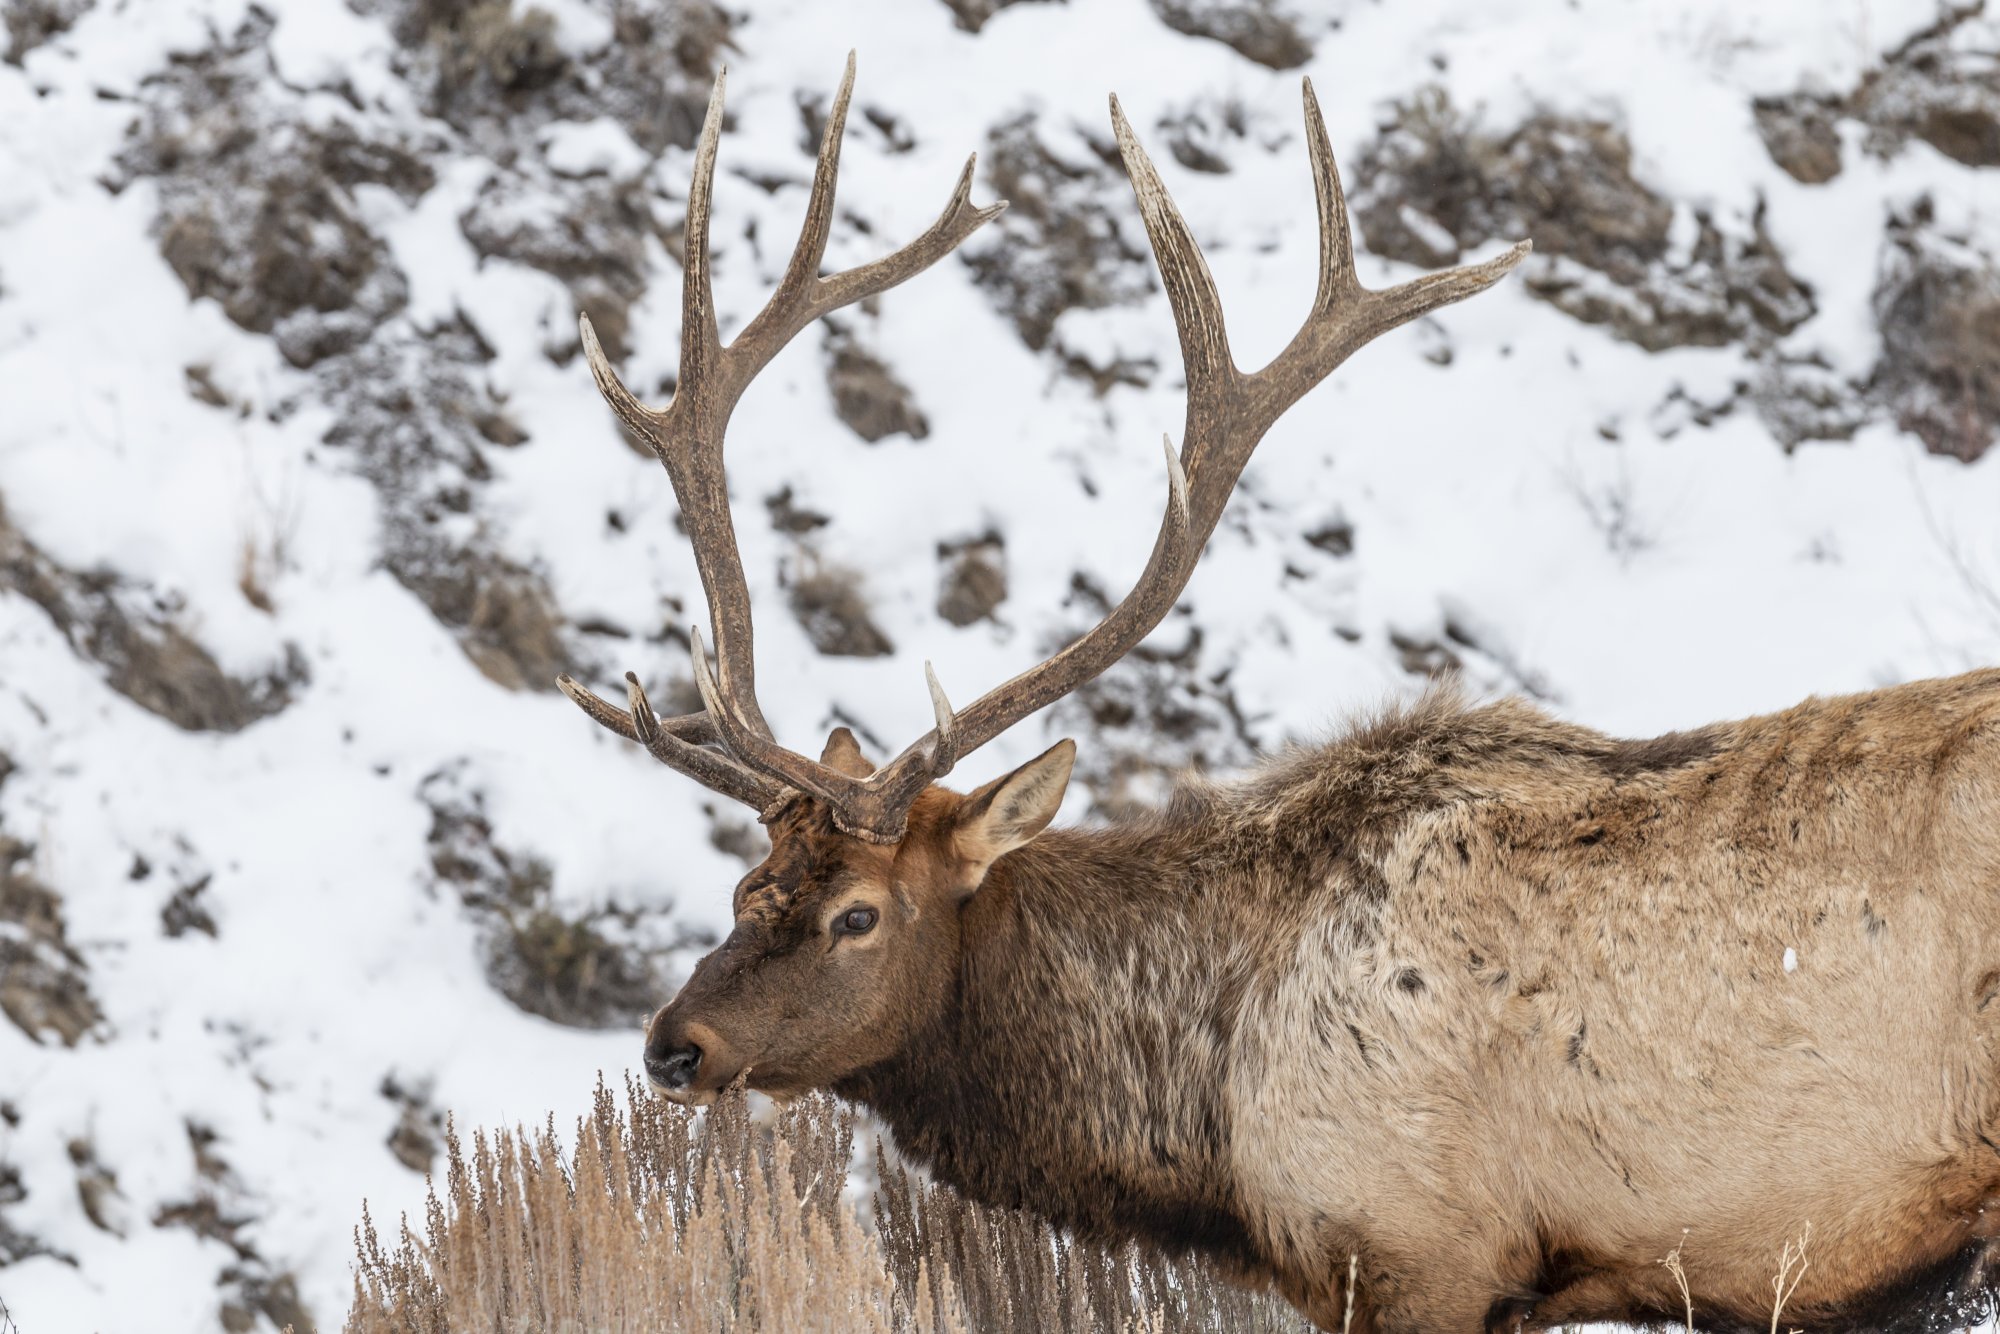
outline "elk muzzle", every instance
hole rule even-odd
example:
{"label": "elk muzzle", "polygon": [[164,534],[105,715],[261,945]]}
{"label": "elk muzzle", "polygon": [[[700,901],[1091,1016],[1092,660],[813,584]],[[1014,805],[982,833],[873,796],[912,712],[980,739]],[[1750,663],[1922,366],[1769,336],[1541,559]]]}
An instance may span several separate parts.
{"label": "elk muzzle", "polygon": [[688,1022],[674,1012],[680,1007],[671,1005],[658,1013],[649,1029],[642,1062],[651,1087],[669,1099],[684,1105],[704,1105],[742,1073],[742,1065],[726,1042],[706,1025]]}

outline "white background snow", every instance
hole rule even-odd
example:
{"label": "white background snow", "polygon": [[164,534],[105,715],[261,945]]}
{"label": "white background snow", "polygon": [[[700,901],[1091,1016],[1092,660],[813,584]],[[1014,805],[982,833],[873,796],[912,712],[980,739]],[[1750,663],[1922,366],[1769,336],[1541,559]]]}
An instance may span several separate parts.
{"label": "white background snow", "polygon": [[[226,1248],[150,1220],[192,1187],[187,1121],[216,1130],[258,1253],[297,1275],[322,1328],[337,1326],[348,1300],[350,1235],[365,1197],[380,1221],[420,1207],[425,1182],[390,1155],[383,1077],[428,1082],[462,1126],[565,1120],[639,1055],[638,1031],[569,1030],[520,1013],[487,985],[471,920],[430,886],[420,779],[463,756],[507,839],[548,857],[565,901],[674,902],[688,919],[722,927],[740,863],[710,847],[699,790],[591,725],[558,695],[500,690],[378,562],[374,493],[319,443],[323,409],[268,422],[260,407],[305,387],[272,344],[187,296],[151,238],[152,184],[111,195],[100,183],[136,115],[129,96],[148,73],[242,21],[242,0],[105,3],[0,77],[0,490],[13,523],[67,567],[112,566],[181,595],[192,632],[226,664],[250,672],[296,641],[313,675],[290,708],[233,736],[183,732],[110,690],[29,600],[0,594],[0,747],[20,769],[0,790],[0,824],[37,844],[36,876],[58,891],[106,1021],[76,1049],[38,1045],[0,1024],[0,1094],[21,1117],[0,1139],[27,1192],[7,1217],[77,1262],[33,1259],[0,1271],[0,1295],[25,1332],[213,1330]],[[1968,468],[1879,421],[1848,442],[1783,452],[1750,411],[1664,435],[1655,411],[1677,385],[1695,400],[1724,399],[1745,368],[1738,348],[1647,354],[1506,285],[1437,317],[1456,354],[1448,368],[1425,359],[1423,329],[1369,346],[1270,433],[1186,598],[1263,745],[1322,733],[1345,713],[1415,689],[1385,635],[1434,636],[1452,614],[1545,682],[1564,716],[1636,736],[2000,660],[2000,622],[1963,575],[2000,578],[2000,456]],[[923,659],[962,703],[1036,659],[1076,570],[1121,591],[1143,564],[1167,489],[1156,440],[1180,427],[1175,375],[1103,398],[1027,349],[955,259],[887,297],[870,336],[931,418],[930,439],[865,446],[834,417],[813,334],[766,372],[736,418],[730,468],[744,510],[783,486],[834,518],[821,547],[859,570],[896,656],[857,661],[816,656],[774,585],[782,538],[760,521],[740,525],[760,617],[760,697],[783,741],[816,748],[836,707],[897,747],[929,725]],[[894,111],[918,137],[903,155],[855,118],[841,196],[875,231],[837,227],[829,264],[859,263],[926,226],[989,126],[1021,108],[1101,134],[1115,89],[1209,253],[1240,363],[1260,365],[1292,335],[1313,293],[1313,195],[1299,128],[1299,81],[1162,26],[1142,0],[1074,0],[1006,9],[975,39],[938,2],[755,0],[736,32],[715,217],[725,335],[753,313],[783,263],[805,194],[796,91],[832,92],[848,48],[859,51],[858,101]],[[1617,117],[1631,134],[1637,177],[1673,199],[1740,220],[1763,198],[1772,235],[1820,308],[1785,344],[1861,377],[1877,354],[1869,306],[1886,208],[1928,191],[1943,217],[2000,240],[2000,172],[1966,170],[1917,142],[1886,164],[1849,146],[1840,178],[1809,189],[1774,167],[1752,127],[1751,98],[1811,85],[1844,91],[1879,53],[1935,16],[1928,0],[1355,2],[1303,6],[1318,54],[1309,66],[1339,156],[1353,161],[1388,102],[1434,80],[1502,125],[1534,106]],[[664,596],[699,597],[664,473],[621,446],[580,361],[558,368],[541,349],[572,312],[555,280],[506,263],[479,264],[455,223],[487,171],[468,157],[414,207],[377,190],[364,203],[413,284],[409,320],[465,310],[498,350],[488,373],[530,435],[480,501],[510,555],[544,569],[569,615],[657,620]],[[389,32],[335,0],[270,0],[274,76],[303,89],[345,80],[383,115],[420,116],[388,68]],[[1150,126],[1195,93],[1239,97],[1277,151],[1241,153],[1226,177],[1179,169]],[[1004,532],[1012,587],[998,625],[953,629],[934,614],[938,541]],[[639,174],[680,198],[689,154],[650,159],[607,120],[556,127],[546,149],[562,170]],[[1158,295],[1138,307],[1064,316],[1065,341],[1178,366],[1170,314]],[[661,252],[635,324],[628,382],[651,385],[677,356],[679,271]],[[129,880],[133,857],[206,870],[219,937],[161,934],[162,879]],[[118,1179],[118,1236],[86,1220],[64,1145],[85,1136]],[[268,616],[237,591],[242,544],[284,537]],[[965,764],[957,779],[976,783],[1052,740],[1037,718]],[[1616,552],[1578,494],[1621,496],[1646,543]],[[609,41],[610,27],[587,0],[551,6],[572,48]],[[254,410],[242,418],[189,397],[182,367],[198,362]],[[1336,563],[1303,536],[1337,513],[1355,526],[1355,554]],[[1381,286],[1412,272],[1363,255],[1363,280]],[[766,195],[739,167],[799,181]],[[1506,673],[1475,659],[1476,682],[1504,688]],[[641,669],[657,645],[617,645]]]}

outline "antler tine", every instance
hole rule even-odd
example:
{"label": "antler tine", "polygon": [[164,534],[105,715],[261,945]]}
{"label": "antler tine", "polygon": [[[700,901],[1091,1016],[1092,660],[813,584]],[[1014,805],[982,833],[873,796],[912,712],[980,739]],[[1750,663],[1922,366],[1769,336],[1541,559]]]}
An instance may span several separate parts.
{"label": "antler tine", "polygon": [[1526,239],[1495,259],[1424,276],[1381,292],[1363,288],[1356,274],[1352,237],[1341,182],[1316,96],[1309,77],[1302,85],[1307,144],[1312,163],[1319,217],[1321,272],[1313,313],[1289,345],[1262,370],[1246,378],[1248,424],[1254,424],[1253,442],[1292,405],[1364,344],[1422,315],[1475,294],[1494,284],[1530,253],[1532,243]]}
{"label": "antler tine", "polygon": [[1315,93],[1309,77],[1302,82],[1308,148],[1314,179],[1320,238],[1320,278],[1314,311],[1330,311],[1342,300],[1362,290],[1356,270],[1350,222],[1341,183]]}
{"label": "antler tine", "polygon": [[627,675],[631,712],[619,709],[564,674],[557,679],[558,687],[589,716],[613,732],[644,745],[655,758],[718,793],[766,812],[786,798],[785,788],[741,765],[725,754],[699,744],[697,737],[708,730],[705,723],[689,728],[690,719],[657,720],[635,676]]}

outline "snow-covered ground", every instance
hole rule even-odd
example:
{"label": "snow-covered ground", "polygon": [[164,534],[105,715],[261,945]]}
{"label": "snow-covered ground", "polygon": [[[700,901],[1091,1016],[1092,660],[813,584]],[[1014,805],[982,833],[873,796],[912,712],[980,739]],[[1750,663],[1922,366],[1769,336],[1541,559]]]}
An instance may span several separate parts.
{"label": "snow-covered ground", "polygon": [[[481,812],[483,848],[547,866],[538,907],[566,921],[618,904],[665,997],[691,954],[654,947],[680,927],[723,929],[741,859],[715,845],[714,799],[593,726],[540,679],[510,690],[472,627],[440,619],[387,549],[436,539],[439,560],[495,559],[540,581],[561,655],[604,690],[629,666],[655,682],[686,681],[682,632],[701,602],[665,475],[625,446],[570,349],[575,277],[474,247],[464,219],[501,185],[530,219],[596,186],[620,186],[659,225],[631,246],[628,382],[652,390],[676,365],[680,272],[671,255],[692,154],[529,86],[503,115],[444,117],[421,90],[405,9],[323,0],[102,0],[0,71],[0,493],[10,540],[135,625],[176,628],[230,677],[282,679],[286,703],[234,731],[186,729],[113,687],[119,668],[0,566],[1,833],[33,846],[12,873],[57,895],[68,953],[31,941],[95,1003],[79,1041],[0,1022],[0,1298],[25,1332],[212,1330],[226,1303],[268,1322],[289,1277],[321,1329],[339,1324],[361,1200],[383,1221],[420,1205],[425,1180],[388,1147],[407,1105],[476,1126],[577,1115],[596,1077],[635,1063],[640,1004],[613,1028],[564,1026],[522,1011],[490,980],[493,924],[438,867],[440,810]],[[1315,234],[1298,81],[1310,74],[1350,183],[1392,107],[1430,85],[1498,132],[1539,114],[1616,124],[1630,141],[1630,175],[1674,209],[1674,236],[1767,234],[1814,310],[1791,330],[1652,352],[1531,295],[1521,278],[1364,350],[1269,434],[1178,613],[1159,633],[1161,690],[1195,696],[1192,731],[1158,753],[1231,764],[1422,683],[1406,664],[1455,655],[1482,689],[1533,689],[1569,718],[1636,736],[2000,659],[2000,456],[1969,464],[1929,452],[1888,407],[1858,408],[1851,440],[1783,447],[1747,386],[1804,359],[1854,405],[1883,352],[1878,294],[1889,222],[1930,198],[1929,230],[1969,254],[2000,249],[2000,171],[1953,160],[1920,137],[1884,150],[1861,120],[1837,117],[1841,172],[1808,186],[1773,163],[1752,103],[1803,89],[1839,100],[1938,12],[1928,0],[1296,2],[1311,59],[1281,72],[1164,23],[1148,0],[1012,4],[969,32],[941,0],[743,0],[734,23],[714,230],[725,336],[752,315],[785,263],[810,168],[801,106],[824,107],[851,47],[860,69],[830,264],[858,264],[917,233],[945,201],[964,155],[1028,111],[1066,192],[1097,202],[1125,248],[1144,246],[1128,192],[1100,155],[1116,90],[1209,255],[1242,364],[1259,365],[1290,339],[1313,294]],[[803,334],[747,395],[732,432],[732,490],[760,628],[760,698],[781,739],[808,751],[841,719],[892,751],[930,725],[924,659],[961,703],[1024,667],[1089,618],[1075,576],[1116,598],[1143,565],[1167,490],[1156,439],[1180,430],[1177,348],[1167,306],[1137,261],[1109,270],[1140,300],[1062,311],[1034,351],[972,265],[952,258],[844,325],[908,390],[930,430],[866,443],[836,414],[821,331]],[[326,245],[380,244],[374,273],[401,276],[360,337],[397,359],[461,321],[486,350],[453,366],[527,438],[482,446],[460,498],[426,516],[422,487],[338,439],[351,345],[309,366],[186,285],[162,250],[176,167],[125,165],[171,94],[160,73],[236,41],[247,162],[338,126],[407,148],[428,180],[341,184]],[[889,654],[824,655],[786,600],[814,566],[852,569]],[[939,615],[940,547],[992,534],[1004,545],[1006,600],[965,627]],[[1058,726],[1143,752],[1148,729],[1070,710],[1030,721],[961,767],[968,785],[1040,751]],[[590,71],[625,34],[605,0],[551,0],[548,63]],[[1219,133],[1227,173],[1193,171],[1168,152],[1166,120],[1195,107],[1243,128]],[[1064,361],[1157,363],[1144,386],[1069,373]],[[828,519],[803,536],[766,521],[767,498]],[[1974,19],[1941,40],[1992,52],[2000,28]],[[1364,253],[1363,281],[1382,286],[1415,270]],[[968,248],[1003,263],[1011,231]],[[0,941],[34,932],[0,912]]]}

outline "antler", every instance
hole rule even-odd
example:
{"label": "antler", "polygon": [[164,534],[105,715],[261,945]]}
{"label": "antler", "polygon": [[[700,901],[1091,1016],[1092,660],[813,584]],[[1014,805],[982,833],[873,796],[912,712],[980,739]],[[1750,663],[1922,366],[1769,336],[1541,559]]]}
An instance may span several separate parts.
{"label": "antler", "polygon": [[1178,453],[1165,441],[1170,497],[1149,561],[1133,590],[1097,626],[1059,652],[955,713],[926,664],[937,725],[873,775],[860,780],[777,746],[751,695],[749,603],[728,517],[720,454],[722,429],[736,396],[783,342],[818,315],[900,281],[938,259],[1004,205],[972,210],[966,202],[971,162],[942,218],[923,238],[877,264],[829,279],[812,279],[825,243],[838,141],[853,76],[853,57],[829,122],[803,238],[777,295],[730,349],[718,349],[706,275],[706,209],[722,100],[720,78],[703,133],[689,205],[688,280],[680,389],[666,413],[647,413],[618,384],[584,321],[584,346],[601,389],[624,420],[654,445],[669,469],[696,549],[716,631],[718,671],[711,676],[697,631],[692,655],[704,713],[655,723],[635,683],[628,715],[563,678],[562,688],[600,722],[645,745],[658,757],[714,789],[772,812],[796,790],[826,800],[841,828],[875,842],[897,841],[915,796],[963,756],[1103,672],[1151,633],[1184,589],[1252,451],[1279,417],[1365,343],[1417,317],[1488,288],[1526,256],[1528,241],[1485,263],[1435,273],[1380,292],[1360,286],[1340,181],[1310,80],[1302,91],[1320,227],[1320,277],[1312,312],[1291,343],[1260,371],[1243,373],[1231,355],[1218,293],[1198,247],[1114,97],[1113,124],[1177,325],[1188,384],[1184,444]]}
{"label": "antler", "polygon": [[934,264],[1005,207],[1004,202],[978,209],[968,201],[976,158],[969,158],[943,212],[928,230],[897,252],[860,268],[825,277],[818,276],[830,232],[840,146],[856,69],[852,52],[826,125],[801,234],[776,293],[726,349],[720,342],[709,268],[709,230],[712,182],[723,116],[726,70],[718,73],[700,136],[686,214],[682,347],[676,396],[662,412],[647,409],[626,389],[605,356],[587,316],[580,317],[581,344],[597,386],[621,421],[656,452],[669,474],[697,560],[716,638],[717,664],[712,676],[697,629],[691,653],[705,712],[657,720],[635,678],[627,676],[630,710],[620,710],[564,675],[558,686],[597,722],[645,746],[655,757],[714,790],[771,814],[797,789],[829,797],[824,777],[846,778],[777,746],[754,695],[753,631],[748,593],[730,516],[722,451],[728,419],[750,381],[798,331],[830,312],[889,289]]}

